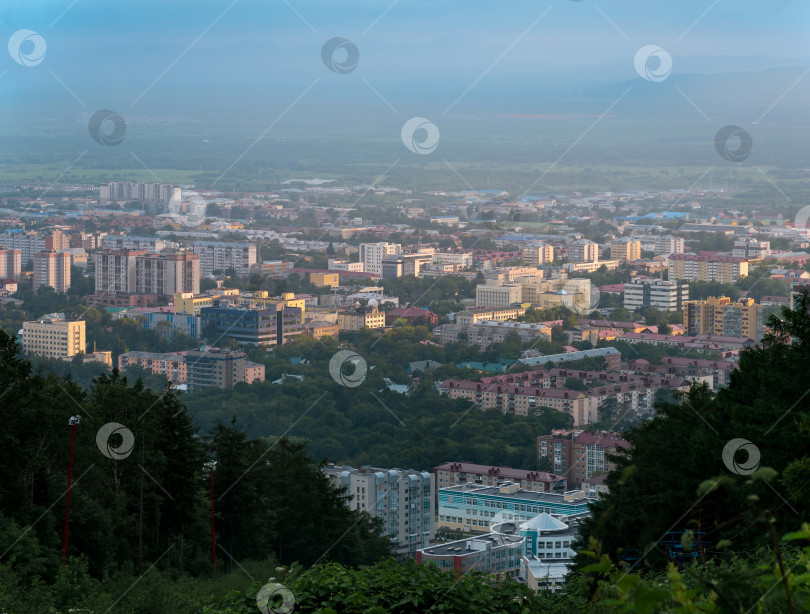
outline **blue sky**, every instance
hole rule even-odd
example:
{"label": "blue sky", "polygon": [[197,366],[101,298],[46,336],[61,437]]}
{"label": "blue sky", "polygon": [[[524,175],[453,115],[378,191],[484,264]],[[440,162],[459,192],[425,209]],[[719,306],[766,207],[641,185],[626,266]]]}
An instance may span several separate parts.
{"label": "blue sky", "polygon": [[[5,1],[0,9],[0,38],[5,39],[22,27],[41,33],[49,48],[39,67],[17,66],[5,52],[0,58],[0,71],[9,70],[0,81],[0,101],[17,107],[46,101],[69,105],[81,101],[89,108],[109,107],[147,113],[174,113],[186,102],[291,100],[319,77],[318,95],[326,102],[337,92],[360,96],[372,85],[381,95],[402,98],[404,88],[413,96],[438,94],[451,100],[471,86],[470,97],[500,92],[505,88],[548,88],[618,82],[635,78],[633,55],[643,44],[663,46],[673,57],[673,74],[755,70],[778,66],[810,65],[810,4],[805,0],[702,0],[554,1],[369,0],[352,2],[279,0],[78,0]],[[352,40],[361,52],[358,68],[350,75],[331,74],[320,61],[321,45],[336,35]],[[144,91],[166,71],[148,93]]]}

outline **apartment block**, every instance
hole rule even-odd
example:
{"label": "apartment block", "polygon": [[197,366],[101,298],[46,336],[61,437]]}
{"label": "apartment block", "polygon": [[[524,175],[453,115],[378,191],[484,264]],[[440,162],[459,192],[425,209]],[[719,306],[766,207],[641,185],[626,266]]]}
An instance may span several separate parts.
{"label": "apartment block", "polygon": [[530,341],[541,337],[550,341],[552,328],[542,323],[533,323],[502,321],[479,321],[474,324],[467,325],[455,324],[447,324],[436,327],[433,332],[439,336],[442,344],[465,339],[469,345],[474,345],[484,349],[488,348],[494,343],[500,343],[509,339],[512,334],[522,341]]}
{"label": "apartment block", "polygon": [[238,277],[246,277],[250,274],[251,266],[257,264],[257,246],[251,243],[210,241],[195,241],[192,248],[193,253],[200,255],[200,267],[203,275],[208,276],[213,275],[215,271],[224,271],[233,269]]}
{"label": "apartment block", "polygon": [[748,297],[732,304],[730,297],[710,297],[705,300],[686,302],[684,306],[684,326],[685,334],[692,335],[705,334],[738,337],[747,337],[757,342],[764,337],[765,331],[764,322],[765,316],[764,307]]}
{"label": "apartment block", "polygon": [[171,353],[159,353],[136,351],[132,351],[118,355],[118,369],[122,371],[131,366],[138,366],[154,374],[162,375],[175,385],[187,383],[187,372],[185,356],[185,352]]}
{"label": "apartment block", "polygon": [[550,264],[554,261],[554,247],[550,245],[540,242],[532,242],[523,247],[522,252],[522,258],[524,263],[530,266],[536,266]]}
{"label": "apartment block", "polygon": [[385,257],[394,254],[402,253],[402,245],[384,242],[378,243],[364,243],[359,245],[359,259],[363,264],[363,271],[381,276],[383,273],[382,262]]}
{"label": "apartment block", "polygon": [[469,484],[479,486],[488,486],[497,487],[507,482],[515,483],[523,490],[535,492],[554,492],[561,493],[567,490],[565,476],[557,475],[542,471],[534,471],[462,462],[448,462],[434,468],[433,472],[437,490],[446,487]]}
{"label": "apartment block", "polygon": [[437,252],[433,254],[433,264],[446,265],[452,265],[456,271],[468,269],[472,268],[473,264],[473,256],[471,252],[458,253],[448,252]]}
{"label": "apartment block", "polygon": [[106,250],[95,254],[95,290],[97,294],[127,294],[136,292],[136,257],[146,255],[146,250]]}
{"label": "apartment block", "polygon": [[641,258],[641,241],[628,238],[620,238],[610,242],[610,256],[612,260],[616,260],[623,262],[637,260]]}
{"label": "apartment block", "polygon": [[576,263],[597,262],[599,259],[599,248],[597,244],[585,239],[579,239],[568,244],[568,258],[570,262]]}
{"label": "apartment block", "polygon": [[29,231],[21,229],[9,229],[0,234],[0,246],[13,250],[20,250],[21,263],[25,264],[32,260],[35,253],[49,250],[59,251],[70,247],[70,241],[68,236],[59,230],[48,231]]}
{"label": "apartment block", "polygon": [[388,279],[409,276],[419,277],[422,270],[426,268],[432,263],[433,257],[433,253],[397,253],[387,255],[382,259],[381,270],[383,279]]}
{"label": "apartment block", "polygon": [[683,307],[683,303],[689,299],[689,286],[687,282],[676,280],[664,280],[656,278],[642,277],[637,277],[624,284],[624,307],[631,311],[641,308],[653,308],[663,311],[680,311]]}
{"label": "apartment block", "polygon": [[175,253],[171,254],[146,254],[135,257],[136,276],[136,293],[153,294],[159,297],[168,297],[178,293],[189,293],[198,294],[200,290],[201,269],[199,255],[191,253]]}
{"label": "apartment block", "polygon": [[207,348],[209,349],[188,351],[185,357],[187,376],[187,383],[189,391],[213,387],[227,389],[233,388],[236,384],[244,382],[264,381],[264,372],[263,365],[246,360],[246,356],[243,352],[224,350],[217,348]]}
{"label": "apartment block", "polygon": [[110,250],[142,250],[149,253],[159,253],[167,247],[166,241],[158,237],[130,235],[108,234],[101,238],[100,248]]}
{"label": "apartment block", "polygon": [[748,262],[745,258],[730,256],[689,254],[672,254],[669,259],[669,272],[668,279],[673,280],[698,281],[714,281],[731,284],[736,282],[739,278],[747,276],[749,268]]}
{"label": "apartment block", "polygon": [[553,472],[567,476],[568,480],[577,484],[598,475],[605,474],[615,469],[615,463],[609,457],[630,448],[630,444],[622,438],[619,433],[608,431],[595,432],[581,431],[563,431],[555,430],[549,435],[537,437],[537,459],[546,458],[550,460]]}
{"label": "apartment block", "polygon": [[64,294],[68,291],[71,285],[71,254],[63,252],[48,251],[35,253],[33,257],[34,270],[33,273],[33,290],[35,291],[44,286],[53,288],[56,293]]}
{"label": "apartment block", "polygon": [[683,238],[670,235],[666,235],[664,236],[657,236],[654,241],[654,251],[655,255],[663,255],[668,256],[671,254],[679,254],[684,253],[685,243]]}
{"label": "apartment block", "polygon": [[102,205],[112,202],[130,202],[167,204],[173,200],[181,200],[181,189],[173,185],[156,183],[113,182],[100,186],[100,201]]}
{"label": "apartment block", "polygon": [[385,327],[386,313],[373,306],[366,306],[353,309],[342,310],[338,311],[338,326],[340,331],[358,331],[364,328],[381,328]]}
{"label": "apartment block", "polygon": [[86,347],[86,336],[85,320],[67,320],[62,313],[47,314],[36,321],[24,322],[22,330],[22,348],[24,353],[50,358],[69,359],[76,355],[85,353]]}
{"label": "apartment block", "polygon": [[278,261],[264,261],[250,266],[250,274],[259,274],[266,277],[273,278],[278,278],[285,277],[293,269],[294,263],[277,260]]}
{"label": "apartment block", "polygon": [[760,260],[771,255],[770,241],[763,241],[750,237],[743,237],[735,240],[733,247],[732,255],[750,260]]}
{"label": "apartment block", "polygon": [[19,281],[22,269],[22,253],[20,249],[10,249],[4,248],[0,243],[0,278]]}
{"label": "apartment block", "polygon": [[352,262],[346,259],[329,259],[327,268],[331,271],[358,272],[364,272],[363,262]]}
{"label": "apartment block", "polygon": [[436,492],[431,473],[422,471],[365,467],[358,469],[327,464],[323,471],[335,485],[346,489],[347,504],[351,509],[365,511],[381,520],[383,525],[382,533],[389,538],[398,557],[414,557],[418,550],[427,546],[433,541],[436,525]]}

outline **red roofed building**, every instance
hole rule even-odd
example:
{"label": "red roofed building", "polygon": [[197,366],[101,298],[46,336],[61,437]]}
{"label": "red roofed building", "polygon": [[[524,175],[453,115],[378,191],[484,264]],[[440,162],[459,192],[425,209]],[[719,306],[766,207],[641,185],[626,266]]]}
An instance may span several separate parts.
{"label": "red roofed building", "polygon": [[484,486],[498,486],[505,482],[512,482],[519,485],[521,490],[537,492],[557,492],[562,493],[567,490],[567,483],[565,477],[542,471],[533,471],[461,462],[450,462],[435,467],[433,471],[437,494],[440,488],[468,484]]}

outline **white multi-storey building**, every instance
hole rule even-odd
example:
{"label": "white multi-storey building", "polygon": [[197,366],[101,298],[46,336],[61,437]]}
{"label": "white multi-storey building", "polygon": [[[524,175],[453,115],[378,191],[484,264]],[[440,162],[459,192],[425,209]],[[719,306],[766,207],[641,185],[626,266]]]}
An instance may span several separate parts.
{"label": "white multi-storey building", "polygon": [[334,271],[357,272],[363,272],[363,262],[352,262],[346,259],[328,259],[328,270]]}
{"label": "white multi-storey building", "polygon": [[568,244],[568,257],[569,261],[575,263],[598,262],[599,258],[599,248],[597,244],[585,239],[579,239]]}
{"label": "white multi-storey building", "polygon": [[735,240],[732,255],[735,257],[745,258],[749,260],[754,259],[761,259],[771,255],[770,241],[761,241],[754,238],[747,237],[743,237]]}
{"label": "white multi-storey building", "polygon": [[146,254],[145,250],[106,250],[95,254],[95,289],[97,294],[123,294],[136,292],[136,257]]}
{"label": "white multi-storey building", "polygon": [[522,286],[519,284],[511,284],[499,285],[487,283],[476,287],[476,305],[490,307],[506,307],[522,301]]}
{"label": "white multi-storey building", "polygon": [[654,247],[654,251],[655,255],[665,255],[667,256],[673,253],[684,253],[685,246],[683,238],[670,235],[660,236],[655,238]]}
{"label": "white multi-storey building", "polygon": [[130,235],[112,235],[108,234],[101,239],[101,247],[104,249],[117,250],[143,250],[153,253],[158,253],[167,247],[166,241],[160,238],[154,237]]}
{"label": "white multi-storey building", "polygon": [[351,497],[347,502],[350,508],[365,511],[381,520],[383,524],[383,534],[389,537],[397,554],[402,557],[413,557],[417,551],[429,545],[433,540],[435,530],[436,494],[432,473],[424,471],[393,469],[357,468],[328,465],[323,469],[336,485],[346,487],[346,494]]}
{"label": "white multi-storey building", "polygon": [[457,270],[468,269],[473,266],[473,257],[471,252],[461,253],[437,252],[433,254],[433,264],[449,265],[453,265]]}
{"label": "white multi-storey building", "polygon": [[181,189],[175,185],[157,183],[153,184],[126,182],[112,182],[108,184],[100,186],[100,201],[102,205],[112,202],[121,202],[134,201],[142,203],[147,203],[167,204],[173,200],[181,200]]}
{"label": "white multi-storey building", "polygon": [[360,244],[359,259],[363,264],[364,272],[370,273],[382,276],[382,262],[385,257],[394,254],[402,253],[402,245],[384,242],[379,243],[366,243]]}
{"label": "white multi-storey building", "polygon": [[193,246],[193,253],[200,255],[200,267],[203,275],[211,275],[215,271],[225,271],[232,268],[238,276],[245,277],[249,275],[251,265],[257,264],[257,246],[251,243],[210,241],[196,241]]}
{"label": "white multi-storey building", "polygon": [[656,278],[638,277],[624,284],[624,307],[631,311],[640,308],[653,308],[663,311],[680,311],[683,307],[683,303],[689,299],[689,288],[688,283],[675,280],[668,281]]}

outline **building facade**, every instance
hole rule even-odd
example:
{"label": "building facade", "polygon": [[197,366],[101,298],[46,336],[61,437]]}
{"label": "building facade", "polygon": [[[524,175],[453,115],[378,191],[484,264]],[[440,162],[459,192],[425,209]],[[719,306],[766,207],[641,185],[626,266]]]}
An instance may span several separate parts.
{"label": "building facade", "polygon": [[562,493],[567,490],[566,477],[542,471],[532,471],[462,462],[449,462],[435,467],[433,472],[436,489],[466,484],[497,487],[507,482],[517,483],[521,489],[534,492],[551,492]]}
{"label": "building facade", "polygon": [[363,271],[365,272],[382,276],[383,272],[382,264],[384,257],[394,254],[402,253],[402,245],[384,242],[379,243],[364,243],[359,245],[359,259],[363,264]]}
{"label": "building facade", "polygon": [[50,358],[69,359],[76,355],[86,353],[86,333],[85,320],[67,320],[63,313],[47,314],[36,321],[24,322],[22,330],[22,348],[24,353]]}
{"label": "building facade", "polygon": [[612,260],[616,260],[622,262],[637,260],[641,258],[641,242],[630,238],[620,238],[610,242],[610,256]]}
{"label": "building facade", "polygon": [[337,322],[340,331],[358,331],[364,328],[384,328],[386,324],[386,313],[373,306],[366,306],[364,307],[358,307],[354,309],[338,311]]}
{"label": "building facade", "polygon": [[552,471],[566,476],[570,482],[578,484],[595,476],[605,474],[615,469],[615,462],[609,457],[631,447],[617,432],[555,431],[548,435],[537,438],[537,459],[547,458],[551,463]]}
{"label": "building facade", "polygon": [[56,293],[64,294],[68,291],[71,285],[71,257],[70,253],[50,251],[35,253],[33,259],[34,268],[33,275],[33,289],[35,292],[41,287],[45,286],[53,288]]}
{"label": "building facade", "polygon": [[554,260],[554,246],[539,242],[531,242],[522,248],[522,256],[523,262],[529,266],[537,266],[551,264]]}
{"label": "building facade", "polygon": [[624,283],[624,307],[630,311],[642,308],[653,308],[663,311],[681,311],[684,303],[689,299],[689,284],[683,281],[675,280],[670,281],[654,278],[635,277],[628,283]]}
{"label": "building facade", "polygon": [[255,244],[239,242],[195,241],[192,248],[193,252],[200,256],[200,267],[203,275],[208,276],[213,275],[215,271],[224,271],[232,269],[236,272],[237,276],[244,277],[249,276],[252,266],[257,264],[257,248]]}
{"label": "building facade", "polygon": [[599,258],[599,248],[597,244],[585,239],[579,239],[568,244],[568,258],[570,262],[577,263],[585,263],[598,262]]}
{"label": "building facade", "polygon": [[765,331],[764,321],[765,317],[765,311],[763,306],[748,298],[732,303],[729,297],[710,297],[700,301],[687,301],[684,306],[684,330],[686,335],[697,335],[701,334],[740,337],[747,337],[757,342],[764,337]]}
{"label": "building facade", "polygon": [[367,467],[357,468],[328,465],[323,470],[336,486],[344,487],[348,496],[347,505],[352,509],[365,511],[381,520],[383,525],[383,535],[387,535],[397,555],[401,557],[414,557],[418,550],[427,546],[432,542],[435,534],[436,492],[431,473],[421,471],[394,469],[382,469]]}
{"label": "building facade", "polygon": [[0,278],[19,281],[22,269],[22,253],[20,249],[5,248],[0,243]]}
{"label": "building facade", "polygon": [[202,331],[208,331],[216,337],[223,336],[236,340],[239,344],[280,345],[289,339],[302,333],[302,315],[300,309],[278,304],[275,309],[267,308],[254,309],[232,306],[222,306],[202,307],[200,311]]}
{"label": "building facade", "polygon": [[745,258],[730,256],[687,254],[672,254],[669,259],[668,279],[673,280],[698,281],[715,281],[729,284],[734,283],[739,279],[748,275],[749,265]]}

